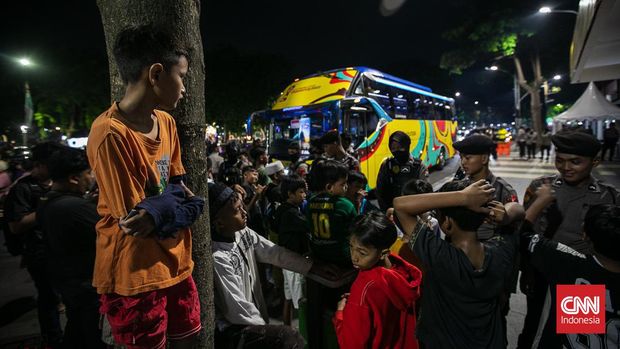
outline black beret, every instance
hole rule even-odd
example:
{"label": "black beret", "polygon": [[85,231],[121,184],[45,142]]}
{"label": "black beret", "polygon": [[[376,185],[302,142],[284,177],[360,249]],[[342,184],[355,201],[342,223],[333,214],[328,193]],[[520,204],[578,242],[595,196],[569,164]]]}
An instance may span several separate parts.
{"label": "black beret", "polygon": [[483,135],[475,134],[453,144],[453,147],[461,153],[470,155],[491,154],[492,149],[495,145],[493,141],[488,137]]}
{"label": "black beret", "polygon": [[565,132],[559,132],[553,135],[551,139],[556,148],[556,153],[563,153],[589,157],[596,157],[601,148],[601,144],[594,136],[586,132],[574,131],[569,131]]}
{"label": "black beret", "polygon": [[232,198],[234,194],[233,190],[227,186],[219,183],[209,183],[208,188],[209,214],[211,222],[219,212],[228,202]]}

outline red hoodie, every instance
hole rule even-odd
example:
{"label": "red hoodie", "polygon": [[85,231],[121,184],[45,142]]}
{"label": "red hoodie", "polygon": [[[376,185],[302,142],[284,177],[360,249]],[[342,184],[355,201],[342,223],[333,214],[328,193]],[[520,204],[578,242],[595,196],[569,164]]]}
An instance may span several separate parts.
{"label": "red hoodie", "polygon": [[335,312],[333,320],[340,348],[345,349],[370,348],[376,349],[391,348],[398,348],[417,349],[418,345],[415,335],[416,319],[414,305],[420,294],[420,285],[422,277],[422,271],[392,253],[389,257],[393,268],[375,267],[368,270],[360,271],[353,284],[344,310]]}

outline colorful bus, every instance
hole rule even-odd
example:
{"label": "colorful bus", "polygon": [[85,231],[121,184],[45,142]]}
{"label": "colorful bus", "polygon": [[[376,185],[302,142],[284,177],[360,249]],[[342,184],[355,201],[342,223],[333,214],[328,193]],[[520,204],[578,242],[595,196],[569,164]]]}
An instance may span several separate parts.
{"label": "colorful bus", "polygon": [[454,155],[453,142],[456,136],[457,124],[453,119],[454,99],[434,93],[429,88],[365,67],[353,67],[317,73],[294,81],[281,94],[271,109],[254,113],[252,118],[261,117],[269,122],[268,146],[270,155],[274,158],[286,160],[288,145],[293,141],[298,141],[303,153],[307,154],[311,139],[321,137],[325,132],[335,129],[350,134],[360,161],[361,170],[369,179],[369,189],[374,189],[381,162],[390,155],[388,141],[390,134],[398,130],[406,132],[412,138],[411,153],[429,167],[443,167],[446,160]]}

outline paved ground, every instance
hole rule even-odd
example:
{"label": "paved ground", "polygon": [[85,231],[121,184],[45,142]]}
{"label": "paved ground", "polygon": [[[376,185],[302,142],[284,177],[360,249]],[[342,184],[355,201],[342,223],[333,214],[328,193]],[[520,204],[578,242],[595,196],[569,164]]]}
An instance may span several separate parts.
{"label": "paved ground", "polygon": [[[0,348],[24,348],[23,343],[36,343],[39,330],[36,316],[35,291],[33,284],[26,270],[20,268],[20,258],[9,255],[4,246],[3,237],[0,237]],[[556,173],[552,163],[535,160],[528,161],[516,159],[513,152],[511,157],[498,159],[492,163],[492,171],[507,180],[517,191],[521,201],[527,186],[532,179],[542,175]],[[525,297],[521,294],[515,294],[511,299],[511,311],[508,318],[508,328],[509,348],[514,348],[517,337],[521,329],[525,313]],[[620,162],[611,163],[605,162],[594,171],[596,176],[620,188]],[[450,160],[444,170],[431,173],[430,180],[436,188],[452,178],[458,164],[458,157]]]}

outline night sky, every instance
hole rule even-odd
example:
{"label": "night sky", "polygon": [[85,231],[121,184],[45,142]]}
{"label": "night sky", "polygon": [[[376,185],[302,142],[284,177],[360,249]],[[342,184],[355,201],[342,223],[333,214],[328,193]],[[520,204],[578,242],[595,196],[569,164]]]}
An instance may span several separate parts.
{"label": "night sky", "polygon": [[[375,68],[430,87],[438,93],[452,96],[456,90],[463,92],[463,106],[477,100],[483,105],[491,106],[503,115],[512,115],[512,81],[510,76],[484,71],[483,67],[491,62],[481,62],[461,76],[450,75],[438,67],[441,53],[453,47],[453,43],[442,39],[442,32],[462,22],[472,8],[463,1],[407,1],[395,14],[385,17],[379,11],[379,0],[357,1],[315,0],[314,1],[203,1],[201,18],[204,47],[207,51],[229,46],[241,52],[275,54],[289,61],[291,79],[319,71],[341,67],[361,65]],[[83,80],[92,85],[101,85],[107,90],[107,74],[107,66],[104,37],[101,21],[95,1],[73,0],[58,2],[26,0],[12,3],[10,13],[5,9],[1,26],[0,51],[0,66],[4,76],[1,82],[0,117],[4,122],[23,117],[23,80],[31,81],[33,93],[44,93],[44,89],[82,88],[75,80]],[[542,46],[556,50],[557,54],[543,63],[544,73],[549,76],[568,73],[568,49],[572,37],[574,15],[555,15],[544,18],[533,15],[523,19],[539,33]],[[574,99],[586,85],[570,86],[566,75],[563,84],[566,92],[556,97],[558,101]],[[72,75],[71,67],[86,59],[95,65],[87,77]],[[12,58],[26,55],[39,65],[25,73]],[[577,1],[557,1],[553,3],[544,3],[564,9],[577,9]],[[524,0],[535,13],[541,2]],[[512,69],[511,62],[507,60],[499,63],[506,69]],[[477,1],[481,4],[477,11],[485,11],[484,1]]]}

